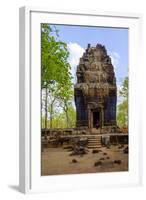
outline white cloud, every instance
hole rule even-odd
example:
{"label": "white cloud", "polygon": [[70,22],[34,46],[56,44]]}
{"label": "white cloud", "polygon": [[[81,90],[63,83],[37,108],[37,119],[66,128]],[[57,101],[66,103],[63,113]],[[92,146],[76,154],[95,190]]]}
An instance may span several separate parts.
{"label": "white cloud", "polygon": [[113,54],[116,58],[120,59],[120,55],[116,52],[113,52]]}
{"label": "white cloud", "polygon": [[110,52],[110,54],[111,60],[115,70],[116,70],[118,63],[119,65],[120,59],[120,55],[116,52]]}
{"label": "white cloud", "polygon": [[67,44],[68,49],[70,54],[69,57],[69,59],[68,60],[71,66],[71,71],[74,78],[74,82],[75,81],[76,75],[76,70],[78,63],[79,65],[79,60],[82,56],[85,50],[85,49],[81,47],[78,43],[73,43],[71,42]]}

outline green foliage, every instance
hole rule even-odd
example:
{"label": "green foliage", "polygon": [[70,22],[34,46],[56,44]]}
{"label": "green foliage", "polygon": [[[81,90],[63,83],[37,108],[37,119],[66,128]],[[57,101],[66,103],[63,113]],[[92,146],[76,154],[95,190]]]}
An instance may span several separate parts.
{"label": "green foliage", "polygon": [[118,126],[123,127],[128,127],[128,77],[126,77],[123,82],[121,89],[119,93],[120,95],[123,99],[122,104],[121,102],[118,106],[117,113],[117,122]]}
{"label": "green foliage", "polygon": [[[69,54],[67,47],[67,44],[59,40],[59,31],[57,31],[54,25],[54,30],[47,24],[42,24],[41,27],[41,82],[42,92],[45,87],[46,89],[45,99],[43,103],[43,95],[42,98],[42,104],[48,109],[45,109],[46,115],[45,114],[45,119],[50,123],[48,124],[47,122],[47,127],[53,128],[56,124],[57,128],[60,120],[60,124],[63,123],[63,127],[68,127],[72,126],[72,122],[70,121],[71,117],[69,116],[70,108],[72,105],[73,95],[72,80],[71,71],[70,73],[71,68],[68,62],[68,58]],[[58,106],[63,109],[63,113],[60,113],[61,109],[57,109],[57,105]],[[44,120],[42,116],[42,124]],[[56,115],[57,110],[59,113]],[[49,121],[48,119],[48,113],[49,115]],[[42,114],[43,116],[43,111]]]}
{"label": "green foliage", "polygon": [[118,107],[117,122],[120,127],[127,127],[128,125],[128,105],[126,100],[124,101],[120,104],[119,103]]}
{"label": "green foliage", "polygon": [[69,113],[69,108],[72,104],[73,96],[74,92],[73,91],[72,84],[68,83],[64,86],[65,87],[60,88],[59,93],[59,97],[60,105],[63,109],[64,113],[65,111],[66,118],[67,128],[71,126],[70,123],[69,115],[68,111]]}
{"label": "green foliage", "polygon": [[[63,110],[60,114],[60,112],[57,113],[57,112],[53,114],[52,124],[52,128],[67,128],[66,115],[66,114]],[[70,123],[70,127],[68,128],[74,128],[76,124],[76,112],[74,107],[73,106],[69,106],[68,109],[68,115]],[[45,120],[43,116],[42,119],[42,128],[45,128]],[[50,120],[48,120],[48,128],[50,128]]]}
{"label": "green foliage", "polygon": [[122,83],[122,87],[119,93],[120,95],[121,96],[125,98],[127,101],[128,99],[128,78],[127,76],[124,80],[123,85]]}
{"label": "green foliage", "polygon": [[50,34],[53,32],[51,28],[48,24],[42,24],[41,29],[41,80],[42,88],[43,88],[47,85],[54,84],[52,83],[56,82],[63,85],[67,81],[65,80],[71,79],[70,66],[67,60],[69,53],[67,49],[67,44],[55,38],[56,37]]}

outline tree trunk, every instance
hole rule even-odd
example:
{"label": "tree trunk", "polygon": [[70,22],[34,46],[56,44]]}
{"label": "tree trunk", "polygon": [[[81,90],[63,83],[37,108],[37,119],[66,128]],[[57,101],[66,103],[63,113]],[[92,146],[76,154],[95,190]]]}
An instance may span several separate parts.
{"label": "tree trunk", "polygon": [[47,106],[48,108],[47,99],[48,95],[47,86],[46,86],[45,90],[46,88],[45,101],[45,138],[47,138],[47,123],[48,115],[48,111]]}
{"label": "tree trunk", "polygon": [[69,118],[68,114],[68,110],[67,105],[65,109],[64,109],[66,116],[67,128],[71,127],[70,126]]}
{"label": "tree trunk", "polygon": [[52,120],[53,108],[53,103],[51,103],[50,108],[50,127],[52,130]]}
{"label": "tree trunk", "polygon": [[42,113],[43,107],[43,102],[42,91],[42,87],[41,89],[41,130],[44,126],[44,123],[42,119],[43,115],[43,111]]}

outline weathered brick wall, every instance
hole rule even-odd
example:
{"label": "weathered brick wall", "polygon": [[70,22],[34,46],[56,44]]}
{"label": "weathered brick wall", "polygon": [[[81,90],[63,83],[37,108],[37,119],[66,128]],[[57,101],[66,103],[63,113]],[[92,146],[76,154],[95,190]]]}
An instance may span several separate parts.
{"label": "weathered brick wall", "polygon": [[[111,62],[111,59],[109,55],[107,55],[107,52],[104,46],[97,44],[96,47],[91,47],[89,44],[86,50],[86,51],[80,59],[79,65],[77,67],[77,82],[74,87],[75,89],[75,100],[77,116],[77,127],[88,126],[90,118],[88,110],[91,109],[91,114],[93,109],[98,109],[101,107],[103,109],[103,113],[104,117],[100,120],[104,121],[101,123],[106,126],[107,125],[116,125],[116,113],[117,93],[116,80],[113,66]],[[90,108],[89,107],[90,104]]]}

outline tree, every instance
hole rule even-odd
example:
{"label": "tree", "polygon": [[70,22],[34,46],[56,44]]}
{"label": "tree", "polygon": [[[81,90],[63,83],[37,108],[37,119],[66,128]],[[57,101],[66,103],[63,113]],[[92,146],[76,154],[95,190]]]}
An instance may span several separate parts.
{"label": "tree", "polygon": [[55,111],[55,106],[56,108],[58,103],[59,104],[58,100],[59,98],[59,92],[61,87],[56,81],[55,83],[49,86],[48,93],[48,104],[49,104],[47,108],[49,110],[47,110],[50,114],[50,128],[52,128],[52,124],[53,116],[56,110]]}
{"label": "tree", "polygon": [[118,105],[118,112],[117,119],[118,125],[126,127],[128,126],[128,106],[127,101],[123,101],[122,103]]}
{"label": "tree", "polygon": [[119,94],[123,100],[122,103],[121,102],[118,106],[117,113],[117,121],[119,126],[122,126],[127,127],[128,125],[128,77],[126,77],[123,82],[122,85],[121,90],[120,88]]}
{"label": "tree", "polygon": [[[70,66],[67,59],[68,59],[69,53],[67,49],[67,44],[59,40],[58,31],[59,30],[54,30],[47,24],[42,24],[41,29],[41,85],[42,91],[45,90],[45,97],[46,95],[45,102],[45,128],[47,128],[48,112],[49,110],[50,116],[50,127],[52,127],[52,121],[53,107],[56,100],[56,99],[60,99],[63,97],[59,98],[59,94],[63,95],[62,94],[62,93],[57,91],[59,91],[65,87],[68,89],[70,88],[65,86],[67,85],[70,86],[72,77],[70,71]],[[49,101],[48,99],[49,96]]]}
{"label": "tree", "polygon": [[54,32],[48,24],[42,24],[41,41],[41,80],[42,88],[43,88],[47,85],[45,84],[49,85],[54,84],[54,82],[60,83],[61,84],[65,84],[66,80],[71,79],[70,66],[67,60],[69,53],[67,48],[67,44],[55,38],[55,36],[51,35]]}
{"label": "tree", "polygon": [[124,99],[128,101],[128,77],[125,77],[124,81],[123,82],[121,90],[119,92],[120,96],[124,98],[126,98]]}
{"label": "tree", "polygon": [[[52,128],[66,128],[67,126],[66,114],[63,110],[60,112],[55,112],[53,113],[52,124]],[[70,124],[69,128],[70,126],[70,128],[74,128],[76,124],[76,111],[74,106],[70,105],[68,108],[68,116]],[[44,121],[45,121],[44,117],[42,117],[42,127],[44,127]],[[50,120],[48,120],[48,124],[50,125]]]}
{"label": "tree", "polygon": [[76,112],[75,107],[73,107],[72,105],[68,107],[68,114],[70,122],[70,127],[72,128],[76,127]]}
{"label": "tree", "polygon": [[64,110],[66,116],[67,128],[71,127],[70,126],[70,121],[68,112],[69,108],[72,104],[73,96],[74,93],[72,88],[72,84],[69,82],[70,83],[66,83],[66,85],[64,87],[60,88],[59,95],[60,105],[63,109],[63,112]]}

